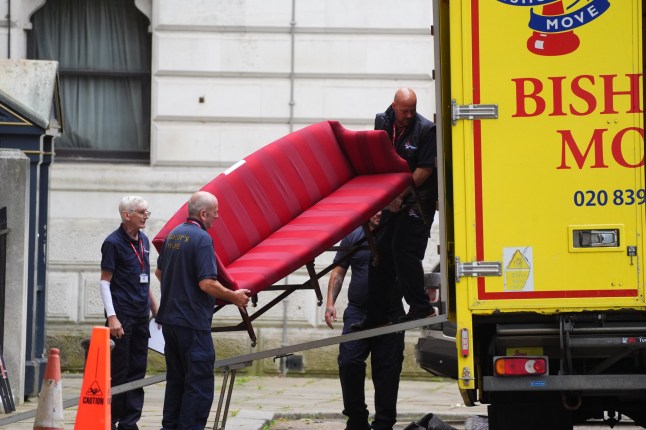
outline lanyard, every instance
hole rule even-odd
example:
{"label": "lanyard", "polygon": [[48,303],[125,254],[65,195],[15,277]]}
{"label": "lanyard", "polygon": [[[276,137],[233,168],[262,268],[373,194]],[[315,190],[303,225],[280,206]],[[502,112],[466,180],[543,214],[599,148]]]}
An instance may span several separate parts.
{"label": "lanyard", "polygon": [[193,224],[197,226],[201,229],[204,229],[202,225],[198,222],[194,220],[190,219],[187,219],[187,222]]}
{"label": "lanyard", "polygon": [[402,127],[398,135],[397,134],[397,129],[395,124],[393,124],[392,141],[393,145],[396,145],[397,141],[401,138],[406,130],[406,127]]}
{"label": "lanyard", "polygon": [[145,271],[145,267],[143,259],[144,255],[143,243],[142,242],[141,238],[139,238],[139,245],[141,253],[141,257],[139,254],[131,241],[130,244],[140,264],[142,269],[142,273],[146,272]]}

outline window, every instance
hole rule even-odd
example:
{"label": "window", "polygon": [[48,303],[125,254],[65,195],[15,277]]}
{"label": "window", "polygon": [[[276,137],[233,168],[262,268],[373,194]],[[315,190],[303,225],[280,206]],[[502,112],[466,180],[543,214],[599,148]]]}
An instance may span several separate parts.
{"label": "window", "polygon": [[148,31],[149,21],[135,6],[133,0],[50,0],[32,15],[32,29],[28,41],[28,57],[32,59],[57,60],[59,64],[59,74],[63,112],[64,134],[56,140],[56,156],[70,160],[116,160],[140,162],[148,161],[150,152],[150,93],[151,37]]}

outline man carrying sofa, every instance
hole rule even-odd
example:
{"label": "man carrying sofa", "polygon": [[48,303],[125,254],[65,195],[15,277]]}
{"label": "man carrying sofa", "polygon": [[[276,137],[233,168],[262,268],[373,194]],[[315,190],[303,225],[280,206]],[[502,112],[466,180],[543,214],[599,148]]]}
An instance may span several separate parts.
{"label": "man carrying sofa", "polygon": [[[378,265],[371,264],[368,277],[369,291],[366,318],[362,321],[352,325],[352,330],[359,331],[389,324],[393,322],[402,322],[434,316],[435,311],[424,288],[424,276],[422,263],[430,235],[430,230],[434,215],[438,193],[436,166],[437,150],[435,125],[430,121],[416,112],[417,96],[411,88],[400,88],[396,93],[392,103],[385,112],[376,115],[375,129],[387,132],[399,156],[406,160],[418,191],[419,201],[416,200],[410,188],[398,196],[382,213],[383,230],[377,239]],[[397,321],[390,321],[388,314],[390,291],[394,288],[401,288],[405,299],[409,306],[409,311]]]}

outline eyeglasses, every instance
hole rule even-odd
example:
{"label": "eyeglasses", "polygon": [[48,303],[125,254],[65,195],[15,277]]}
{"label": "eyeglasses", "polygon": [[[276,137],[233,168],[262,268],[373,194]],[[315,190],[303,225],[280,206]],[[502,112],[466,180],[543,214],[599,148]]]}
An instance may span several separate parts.
{"label": "eyeglasses", "polygon": [[150,217],[151,213],[151,211],[147,210],[140,210],[138,211],[130,211],[133,213],[137,213],[143,216]]}

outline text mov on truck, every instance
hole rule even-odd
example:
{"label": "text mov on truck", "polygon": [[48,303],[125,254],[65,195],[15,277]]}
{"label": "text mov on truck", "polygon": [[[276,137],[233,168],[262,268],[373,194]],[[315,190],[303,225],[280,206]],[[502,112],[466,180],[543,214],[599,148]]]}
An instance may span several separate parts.
{"label": "text mov on truck", "polygon": [[643,0],[434,0],[434,20],[438,140],[441,287],[450,322],[426,329],[417,347],[417,360],[425,370],[454,377],[467,404],[488,404],[489,429],[573,429],[573,425],[594,419],[612,424],[625,417],[646,428],[646,304],[644,270],[646,207],[644,152],[643,69]]}

